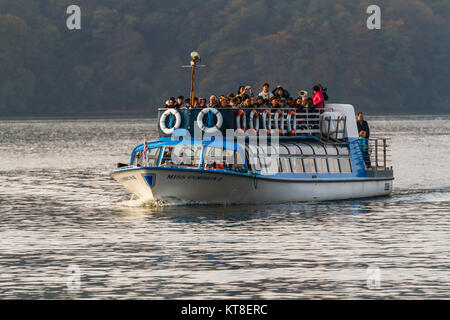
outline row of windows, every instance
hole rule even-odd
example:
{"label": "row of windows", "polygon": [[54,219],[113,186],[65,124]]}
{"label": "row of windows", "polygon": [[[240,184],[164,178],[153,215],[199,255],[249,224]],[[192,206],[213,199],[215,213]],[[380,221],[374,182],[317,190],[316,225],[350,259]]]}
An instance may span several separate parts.
{"label": "row of windows", "polygon": [[[327,146],[302,144],[284,144],[279,146],[278,150],[272,146],[260,147],[262,146],[249,146],[250,153],[246,151],[246,159],[251,170],[259,171],[267,173],[351,173],[352,169],[348,149],[344,147]],[[199,145],[167,146],[163,148],[163,154],[161,158],[160,166],[175,166],[183,168],[199,168],[202,156],[203,146]],[[233,150],[213,147],[206,147],[204,153],[203,168],[210,169],[226,169],[238,171],[243,171],[245,167],[245,161],[240,153]],[[148,149],[147,165],[152,166],[157,166],[161,148]],[[133,165],[138,166],[144,165],[142,151],[135,153]]]}
{"label": "row of windows", "polygon": [[327,156],[325,155],[334,156],[349,156],[349,151],[347,147],[341,146],[327,145],[313,144],[299,143],[297,144],[281,144],[277,147],[271,146],[260,146],[249,145],[249,147],[254,154],[263,155],[261,154],[272,155],[308,155]]}
{"label": "row of windows", "polygon": [[293,144],[287,144],[283,143],[276,148],[273,146],[249,146],[253,156],[251,157],[250,162],[255,170],[267,173],[274,173],[278,172],[285,173],[351,173],[352,171],[348,148],[344,146],[326,145],[301,143]]}
{"label": "row of windows", "polygon": [[[163,152],[159,166],[175,166],[181,168],[199,168],[202,157],[203,146],[199,145],[192,145],[188,146],[184,145],[178,146],[167,146],[163,148]],[[240,153],[233,150],[211,147],[206,147],[205,150],[204,157],[203,168],[214,169],[226,169],[243,172],[245,162]],[[148,166],[157,166],[161,148],[154,148],[148,150],[147,163]],[[135,153],[133,164],[135,166],[144,166],[143,151],[139,151]]]}
{"label": "row of windows", "polygon": [[258,158],[254,157],[250,162],[256,171],[261,171],[265,173],[343,173],[351,173],[352,169],[350,160],[348,157],[336,158],[315,158],[311,157],[307,158],[297,157],[262,157]]}

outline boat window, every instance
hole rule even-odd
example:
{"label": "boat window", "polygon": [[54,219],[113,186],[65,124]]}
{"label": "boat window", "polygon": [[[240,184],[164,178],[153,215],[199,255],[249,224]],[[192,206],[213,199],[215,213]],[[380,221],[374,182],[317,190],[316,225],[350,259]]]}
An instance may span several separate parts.
{"label": "boat window", "polygon": [[177,145],[175,146],[168,146],[164,147],[163,155],[161,161],[161,166],[174,166],[184,168],[198,168],[201,160],[202,145]]}
{"label": "boat window", "polygon": [[289,158],[285,157],[281,157],[280,160],[280,172],[286,173],[290,173],[292,172],[291,169],[290,162]]}
{"label": "boat window", "polygon": [[312,150],[311,146],[304,144],[300,144],[299,146],[301,149],[303,154],[306,155],[312,155],[314,154],[313,152],[313,148]]}
{"label": "boat window", "polygon": [[286,145],[286,146],[288,149],[290,154],[293,155],[301,155],[301,151],[298,146],[289,144],[290,145]]}
{"label": "boat window", "polygon": [[304,164],[304,166],[305,172],[310,173],[314,173],[316,172],[314,160],[313,158],[305,158],[304,160],[303,158]]}
{"label": "boat window", "polygon": [[246,169],[245,168],[244,158],[243,158],[241,153],[237,151],[233,154],[235,154],[235,161],[233,166],[233,170],[235,171],[242,172]]}
{"label": "boat window", "polygon": [[333,155],[333,156],[338,154],[337,151],[337,150],[335,146],[328,145],[324,148],[326,148],[326,151],[328,155]]}
{"label": "boat window", "polygon": [[349,155],[349,150],[345,147],[337,147],[338,151],[339,151],[339,155]]}
{"label": "boat window", "polygon": [[293,171],[296,173],[303,173],[304,171],[302,159],[298,157],[293,157],[295,158],[291,158],[292,165],[293,167]]}
{"label": "boat window", "polygon": [[286,146],[282,145],[280,145],[279,148],[279,154],[282,155],[288,155],[289,153],[288,148]]}
{"label": "boat window", "polygon": [[247,150],[246,151],[246,155],[247,163],[251,169],[255,170],[256,171],[260,171],[261,169],[260,163],[259,159],[257,155],[257,149],[255,146],[249,145]]}
{"label": "boat window", "polygon": [[253,160],[253,162],[251,163],[255,171],[261,171],[262,169],[261,165],[260,160],[258,157],[254,157]]}
{"label": "boat window", "polygon": [[278,146],[276,147],[268,145],[257,145],[258,153],[261,156],[278,157],[280,153],[280,149]]}
{"label": "boat window", "polygon": [[147,159],[147,165],[150,166],[156,166],[159,156],[160,152],[160,148],[152,148],[148,150]]}
{"label": "boat window", "polygon": [[[204,160],[203,167],[209,169],[231,169],[232,164],[234,161],[234,157],[233,150],[225,150],[221,148],[211,147],[207,147],[205,151],[205,156]],[[228,152],[231,151],[231,155],[230,152]]]}
{"label": "boat window", "polygon": [[339,160],[340,165],[341,169],[341,172],[344,173],[350,173],[352,172],[352,168],[351,163],[349,158],[342,158],[340,159]]}
{"label": "boat window", "polygon": [[328,173],[327,160],[326,158],[316,158],[317,170],[317,172],[322,173]]}
{"label": "boat window", "polygon": [[200,164],[201,160],[201,156],[202,146],[200,145],[184,145],[182,146],[177,146],[175,152],[175,153],[178,157],[177,161],[176,162],[179,167],[186,168],[198,168]]}
{"label": "boat window", "polygon": [[271,174],[278,173],[279,171],[279,164],[278,157],[260,157],[261,169],[264,173]]}
{"label": "boat window", "polygon": [[133,166],[142,166],[143,164],[142,151],[136,151],[134,154],[133,162]]}
{"label": "boat window", "polygon": [[165,147],[164,148],[163,155],[162,157],[160,166],[171,166],[175,165],[175,160],[174,162],[175,156],[173,158],[172,156],[174,153],[174,146],[167,146]]}
{"label": "boat window", "polygon": [[334,158],[328,158],[329,172],[332,173],[338,173],[340,172],[339,167],[338,159]]}
{"label": "boat window", "polygon": [[316,155],[324,155],[326,154],[325,149],[322,145],[319,145],[315,144],[317,145],[312,145],[313,148]]}
{"label": "boat window", "polygon": [[213,147],[207,147],[205,150],[205,156],[203,166],[203,168],[212,169],[226,169],[241,172],[245,171],[245,162],[240,152],[229,149],[225,149]]}

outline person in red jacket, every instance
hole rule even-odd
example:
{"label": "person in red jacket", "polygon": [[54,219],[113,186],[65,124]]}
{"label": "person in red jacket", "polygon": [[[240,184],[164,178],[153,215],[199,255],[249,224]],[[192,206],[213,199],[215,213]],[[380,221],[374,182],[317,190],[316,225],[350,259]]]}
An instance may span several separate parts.
{"label": "person in red jacket", "polygon": [[316,85],[316,86],[313,87],[313,103],[316,109],[323,109],[324,107],[324,98],[322,93],[320,87]]}

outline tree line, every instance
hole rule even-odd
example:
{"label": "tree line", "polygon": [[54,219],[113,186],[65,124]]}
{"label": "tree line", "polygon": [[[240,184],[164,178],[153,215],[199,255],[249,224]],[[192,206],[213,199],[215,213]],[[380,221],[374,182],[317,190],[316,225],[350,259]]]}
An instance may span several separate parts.
{"label": "tree line", "polygon": [[[153,116],[169,97],[189,94],[190,72],[180,67],[189,63],[189,52],[199,51],[207,67],[198,71],[197,96],[235,93],[239,85],[251,85],[258,88],[267,81],[273,87],[280,84],[294,94],[299,90],[310,90],[315,83],[327,86],[331,102],[353,103],[358,109],[371,114],[448,112],[450,79],[449,69],[450,63],[450,2],[446,0],[388,0],[384,1],[350,0],[168,0],[0,0],[0,117],[15,116],[139,114]],[[368,5],[378,4],[382,9],[381,30],[369,30],[366,25]],[[81,30],[68,30],[66,7],[76,3],[81,9]]]}

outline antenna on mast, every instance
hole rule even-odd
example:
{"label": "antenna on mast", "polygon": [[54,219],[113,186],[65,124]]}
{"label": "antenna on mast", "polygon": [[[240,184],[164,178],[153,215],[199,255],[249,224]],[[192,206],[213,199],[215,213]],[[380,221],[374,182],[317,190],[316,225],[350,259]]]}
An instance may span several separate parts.
{"label": "antenna on mast", "polygon": [[198,65],[198,64],[201,60],[199,53],[194,51],[195,52],[191,52],[191,61],[189,66],[181,66],[184,68],[191,68],[192,70],[191,83],[190,95],[191,93],[191,105],[194,106],[195,86],[195,78],[196,68],[205,67],[207,66],[205,65]]}

